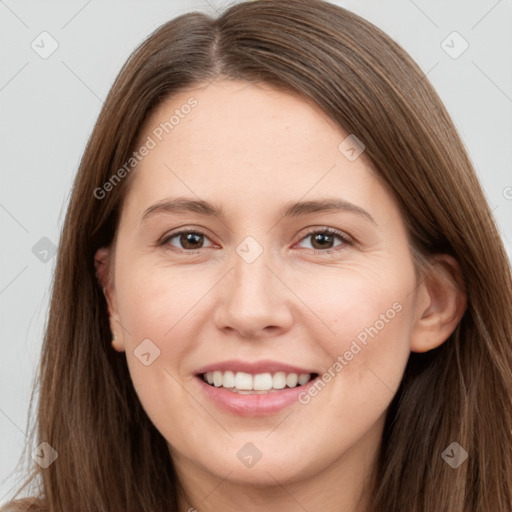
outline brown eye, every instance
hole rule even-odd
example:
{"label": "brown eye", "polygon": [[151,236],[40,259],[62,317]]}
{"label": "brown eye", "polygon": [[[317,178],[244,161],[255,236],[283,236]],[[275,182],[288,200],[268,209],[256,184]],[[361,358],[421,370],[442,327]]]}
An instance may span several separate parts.
{"label": "brown eye", "polygon": [[198,250],[204,248],[202,246],[205,240],[208,239],[205,234],[197,231],[182,231],[170,235],[166,237],[162,241],[162,245],[170,245],[174,247],[176,246],[170,241],[176,239],[177,239],[178,243],[181,245],[176,248],[190,251],[191,250]]}
{"label": "brown eye", "polygon": [[313,248],[318,249],[332,248],[334,241],[334,236],[330,234],[324,233],[319,233],[312,235],[312,242]]}
{"label": "brown eye", "polygon": [[[335,249],[340,246],[352,245],[351,239],[346,235],[339,231],[327,228],[310,231],[301,240],[311,239],[311,249],[322,252],[323,251],[327,252],[329,250]],[[335,244],[336,239],[340,240],[341,243]]]}

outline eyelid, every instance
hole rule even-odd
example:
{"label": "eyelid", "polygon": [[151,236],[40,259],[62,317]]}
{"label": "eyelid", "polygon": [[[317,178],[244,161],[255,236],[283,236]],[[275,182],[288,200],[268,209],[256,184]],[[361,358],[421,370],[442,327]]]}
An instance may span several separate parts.
{"label": "eyelid", "polygon": [[[314,234],[322,233],[338,237],[342,243],[332,248],[318,249],[309,248],[317,254],[325,253],[329,254],[335,251],[343,250],[343,246],[352,246],[357,244],[357,240],[353,237],[345,232],[338,229],[320,225],[307,228],[307,231],[303,232],[298,240],[294,245],[296,245],[308,237]],[[158,246],[170,245],[168,241],[173,238],[184,233],[192,233],[200,235],[210,240],[213,246],[219,246],[211,238],[204,228],[196,228],[184,226],[162,236],[157,243]],[[200,252],[211,247],[204,247],[197,249],[182,249],[171,246],[179,252],[192,254]]]}
{"label": "eyelid", "polygon": [[346,243],[356,244],[356,239],[344,231],[326,226],[315,226],[306,229],[308,230],[301,235],[300,241],[306,237],[313,234],[318,233],[326,233],[332,235],[337,236],[341,239]]}
{"label": "eyelid", "polygon": [[314,234],[326,234],[330,236],[338,237],[341,243],[333,247],[321,249],[307,248],[315,254],[320,255],[327,256],[334,253],[338,253],[352,246],[356,245],[357,241],[350,235],[345,232],[338,229],[325,226],[315,226],[310,228],[304,233],[300,237],[296,245]]}
{"label": "eyelid", "polygon": [[[165,234],[158,240],[157,245],[162,246],[167,245],[168,241],[178,235],[186,233],[192,233],[196,234],[201,235],[208,239],[214,246],[217,245],[211,238],[204,228],[196,228],[190,227],[184,226],[186,227],[181,227],[174,231]],[[180,250],[183,252],[190,252],[188,253],[198,252],[206,248],[195,249],[191,249],[187,250],[177,248],[175,249]]]}

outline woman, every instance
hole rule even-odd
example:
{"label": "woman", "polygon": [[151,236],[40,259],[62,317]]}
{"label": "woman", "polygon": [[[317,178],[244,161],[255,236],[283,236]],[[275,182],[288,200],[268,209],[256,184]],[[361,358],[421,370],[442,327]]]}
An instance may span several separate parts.
{"label": "woman", "polygon": [[112,87],[82,159],[63,230],[41,365],[38,435],[41,463],[32,476],[42,485],[33,500],[14,502],[5,510],[172,510],[280,510],[505,512],[512,508],[512,432],[511,273],[505,252],[475,173],[449,115],[428,81],[408,55],[379,29],[344,9],[318,0],[256,1],[233,6],[214,20],[200,13],[185,14],[163,25],[133,53]]}

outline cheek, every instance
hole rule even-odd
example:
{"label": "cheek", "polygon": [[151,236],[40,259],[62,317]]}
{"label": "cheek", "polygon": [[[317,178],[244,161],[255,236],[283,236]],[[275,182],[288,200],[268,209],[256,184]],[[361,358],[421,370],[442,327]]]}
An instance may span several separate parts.
{"label": "cheek", "polygon": [[[336,269],[337,278],[324,274],[317,279],[314,287],[304,288],[301,296],[308,298],[307,305],[321,321],[321,325],[316,321],[317,330],[310,329],[310,337],[317,341],[315,352],[322,353],[324,365],[321,385],[325,383],[325,388],[318,389],[318,394],[335,393],[340,402],[357,409],[360,403],[379,403],[380,410],[386,406],[398,388],[410,353],[411,320],[413,313],[412,301],[415,278],[413,265],[398,264],[391,261],[385,265]],[[326,387],[329,391],[324,393]]]}
{"label": "cheek", "polygon": [[211,286],[210,281],[199,279],[197,273],[162,267],[138,265],[134,262],[120,267],[116,285],[119,312],[125,332],[125,348],[128,366],[134,387],[143,407],[153,423],[169,439],[186,439],[191,435],[185,423],[170,421],[174,411],[179,411],[179,416],[188,418],[197,417],[204,413],[186,391],[186,379],[190,378],[183,367],[189,355],[197,349],[201,325],[190,320],[201,312],[200,300]]}
{"label": "cheek", "polygon": [[379,368],[381,372],[389,367],[388,363],[400,365],[404,354],[409,353],[409,344],[411,305],[409,299],[405,294],[386,289],[378,289],[373,285],[365,289],[360,287],[336,303],[336,309],[329,305],[332,318],[332,324],[335,334],[329,337],[326,343],[329,353],[345,367],[352,373],[356,371],[363,371],[361,367],[368,369]]}
{"label": "cheek", "polygon": [[414,269],[400,268],[389,265],[385,267],[368,266],[364,268],[354,266],[350,268],[330,270],[309,278],[307,286],[298,289],[300,296],[304,297],[309,310],[323,326],[316,336],[333,360],[340,355],[346,354],[346,361],[365,360],[383,356],[384,352],[398,350],[403,347],[408,350],[408,345],[410,328],[412,290],[414,285]]}
{"label": "cheek", "polygon": [[350,299],[337,303],[336,308],[324,309],[324,313],[329,311],[331,316],[340,319],[333,323],[336,335],[318,338],[316,353],[323,349],[325,366],[318,382],[305,393],[299,396],[300,408],[295,416],[297,431],[302,431],[303,443],[299,456],[293,452],[287,455],[292,464],[300,465],[303,459],[310,460],[310,466],[330,462],[356,444],[364,437],[375,435],[375,426],[383,423],[386,412],[400,384],[409,355],[409,305],[406,301],[394,302],[396,294],[383,292],[377,296],[374,289],[372,300],[368,300],[367,295],[349,295]]}
{"label": "cheek", "polygon": [[383,301],[381,306],[360,304],[356,313],[352,311],[352,317],[343,331],[330,339],[328,349],[331,356],[331,363],[326,370],[324,381],[333,382],[333,392],[343,395],[340,400],[346,404],[353,403],[353,408],[358,408],[357,400],[362,400],[366,403],[380,403],[384,409],[398,388],[410,353],[410,303],[403,301]]}
{"label": "cheek", "polygon": [[196,308],[211,286],[210,281],[205,273],[203,280],[197,270],[166,267],[156,265],[148,266],[132,264],[120,269],[118,282],[116,285],[119,313],[129,334],[128,341],[132,344],[140,343],[141,339],[147,338],[154,339],[155,343],[160,344],[165,340],[173,339],[173,347],[178,350],[180,340],[184,338],[183,330],[191,326],[190,318],[197,314]]}

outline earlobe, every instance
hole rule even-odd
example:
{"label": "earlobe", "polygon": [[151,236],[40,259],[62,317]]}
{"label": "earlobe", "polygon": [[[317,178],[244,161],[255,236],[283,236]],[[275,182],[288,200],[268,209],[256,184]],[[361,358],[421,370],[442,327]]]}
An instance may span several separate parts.
{"label": "earlobe", "polygon": [[[119,352],[124,352],[125,348],[124,349],[124,344],[122,340],[117,334],[117,332],[113,330],[112,333],[112,339],[111,344],[114,349]],[[112,324],[112,319],[110,319],[110,320]]]}
{"label": "earlobe", "polygon": [[462,318],[467,306],[467,298],[464,288],[463,280],[458,262],[452,257],[448,255],[435,255],[432,268],[419,288],[416,306],[416,319],[411,338],[411,351],[416,352],[425,352],[436,348],[446,341],[453,332]]}

